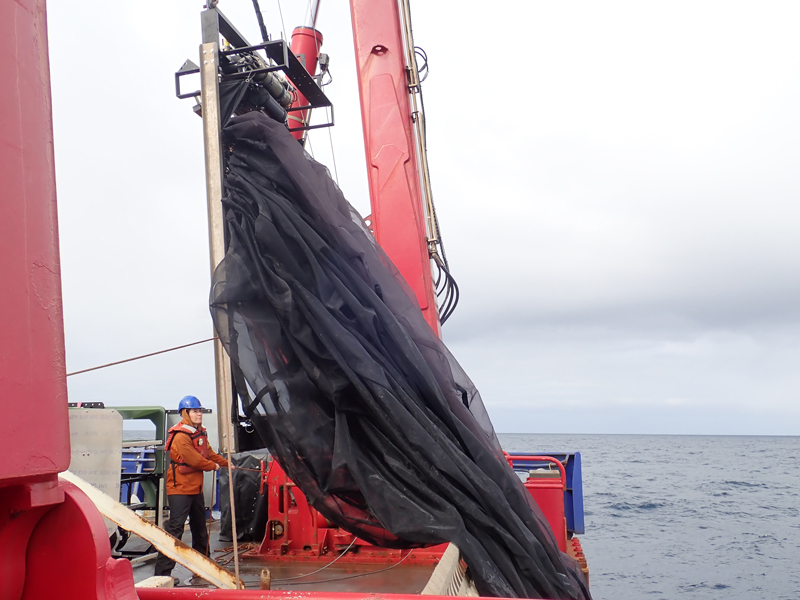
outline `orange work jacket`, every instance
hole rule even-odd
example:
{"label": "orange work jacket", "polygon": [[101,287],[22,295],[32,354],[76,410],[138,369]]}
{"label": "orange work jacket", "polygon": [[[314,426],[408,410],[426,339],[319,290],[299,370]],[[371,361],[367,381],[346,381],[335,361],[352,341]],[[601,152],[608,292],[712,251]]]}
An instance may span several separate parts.
{"label": "orange work jacket", "polygon": [[166,475],[166,490],[168,495],[194,495],[200,493],[203,487],[203,471],[215,471],[217,466],[228,467],[228,461],[214,452],[208,444],[208,440],[205,427],[194,428],[186,412],[180,423],[169,430],[169,435],[165,449],[169,450],[171,463],[168,467]]}

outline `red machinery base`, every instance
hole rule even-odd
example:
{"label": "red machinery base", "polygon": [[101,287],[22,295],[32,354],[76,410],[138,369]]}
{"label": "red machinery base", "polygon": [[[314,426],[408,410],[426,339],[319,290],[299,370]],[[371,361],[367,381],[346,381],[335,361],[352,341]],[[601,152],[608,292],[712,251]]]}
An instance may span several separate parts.
{"label": "red machinery base", "polygon": [[0,488],[0,600],[36,600],[53,597],[107,600],[139,600],[133,585],[132,567],[129,561],[111,558],[109,541],[105,523],[94,505],[83,492],[68,482],[60,481],[54,476],[47,476],[39,479]]}
{"label": "red machinery base", "polygon": [[288,477],[276,460],[261,464],[261,494],[267,497],[268,521],[264,539],[258,550],[246,553],[243,557],[262,560],[313,561],[328,561],[346,551],[338,560],[343,563],[390,564],[403,560],[408,564],[437,564],[448,544],[410,550],[401,550],[378,547],[358,538],[328,522],[323,515],[310,505],[304,494]]}

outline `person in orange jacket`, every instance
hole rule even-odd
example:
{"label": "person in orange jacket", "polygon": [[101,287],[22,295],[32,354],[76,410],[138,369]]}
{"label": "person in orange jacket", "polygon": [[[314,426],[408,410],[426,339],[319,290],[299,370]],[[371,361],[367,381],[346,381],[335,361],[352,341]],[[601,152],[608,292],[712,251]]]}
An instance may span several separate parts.
{"label": "person in orange jacket", "polygon": [[[186,520],[189,516],[193,549],[208,556],[208,536],[203,491],[204,472],[217,470],[229,466],[227,460],[213,451],[208,443],[207,431],[202,426],[203,411],[200,402],[195,396],[186,396],[179,402],[179,412],[182,418],[180,423],[170,428],[165,447],[169,451],[170,459],[166,475],[166,487],[170,516],[165,526],[165,531],[180,541]],[[159,552],[155,567],[155,575],[170,575],[176,562]]]}

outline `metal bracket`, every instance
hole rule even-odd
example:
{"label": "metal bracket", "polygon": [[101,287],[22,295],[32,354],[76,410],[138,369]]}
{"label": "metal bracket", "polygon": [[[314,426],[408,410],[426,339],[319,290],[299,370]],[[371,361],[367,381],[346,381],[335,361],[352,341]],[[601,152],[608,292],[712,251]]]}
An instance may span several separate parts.
{"label": "metal bracket", "polygon": [[200,72],[200,68],[189,59],[187,59],[180,69],[175,74],[175,81],[176,95],[178,99],[183,99],[200,96],[202,91],[198,90],[188,93],[181,93],[181,87],[180,78],[187,75],[196,74]]}
{"label": "metal bracket", "polygon": [[232,56],[264,50],[267,57],[272,60],[275,65],[239,73],[222,75],[221,80],[241,79],[251,77],[261,72],[283,71],[288,77],[296,88],[305,96],[309,103],[305,108],[312,108],[329,107],[333,105],[315,80],[308,72],[300,61],[289,49],[285,41],[281,39],[250,46],[236,47],[232,50],[220,51],[220,56]]}
{"label": "metal bracket", "polygon": [[[326,122],[314,125],[310,125],[297,127],[288,127],[288,132],[304,131],[329,127],[334,125],[334,110],[332,105],[327,105],[330,109],[329,117]],[[316,108],[317,106],[310,104],[309,105],[294,107],[287,109],[288,113]]]}
{"label": "metal bracket", "polygon": [[[219,36],[223,37],[234,50],[219,51],[219,56],[227,56],[263,50],[267,58],[272,60],[277,65],[256,70],[223,76],[223,79],[246,78],[250,75],[277,70],[283,71],[293,84],[308,100],[311,108],[330,107],[332,104],[315,80],[308,72],[300,61],[289,49],[284,40],[267,41],[256,45],[250,44],[238,30],[218,8],[209,8],[201,13],[203,43],[219,42]],[[193,93],[188,95],[178,95],[178,98],[197,95]],[[179,76],[190,74],[189,71],[181,73],[183,66]]]}

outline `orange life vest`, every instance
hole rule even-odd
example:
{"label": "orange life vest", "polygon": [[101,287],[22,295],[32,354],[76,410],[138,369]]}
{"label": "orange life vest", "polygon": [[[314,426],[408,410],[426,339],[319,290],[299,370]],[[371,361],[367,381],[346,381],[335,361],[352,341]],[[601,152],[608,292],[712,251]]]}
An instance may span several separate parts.
{"label": "orange life vest", "polygon": [[[180,433],[189,435],[195,450],[205,458],[209,457],[209,449],[207,431],[203,427],[195,428],[181,422],[174,426],[168,430],[168,436],[165,447],[168,456],[170,456],[171,446],[175,436]],[[188,474],[199,470],[185,463],[183,457],[178,455],[178,461],[171,461],[173,472],[173,484],[177,486],[175,474],[176,467],[181,474]]]}

